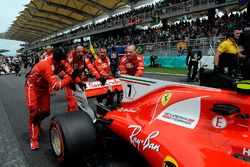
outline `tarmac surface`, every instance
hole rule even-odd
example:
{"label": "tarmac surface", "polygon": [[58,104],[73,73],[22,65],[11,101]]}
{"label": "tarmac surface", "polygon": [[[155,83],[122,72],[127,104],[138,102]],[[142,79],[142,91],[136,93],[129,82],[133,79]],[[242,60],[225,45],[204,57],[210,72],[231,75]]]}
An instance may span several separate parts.
{"label": "tarmac surface", "polygon": [[[10,75],[0,75],[0,167],[55,167],[60,166],[57,162],[54,156],[50,147],[49,138],[49,121],[55,114],[65,112],[67,104],[64,91],[60,91],[55,93],[55,95],[51,97],[51,115],[43,121],[42,126],[45,131],[40,136],[39,141],[40,145],[40,149],[36,151],[32,151],[30,148],[27,121],[28,123],[28,111],[25,104],[25,100],[24,85],[25,80],[24,76],[16,76],[14,74]],[[186,76],[184,75],[177,76],[173,75],[165,75],[148,73],[143,75],[143,77],[146,77],[164,80],[180,82],[185,82]]]}

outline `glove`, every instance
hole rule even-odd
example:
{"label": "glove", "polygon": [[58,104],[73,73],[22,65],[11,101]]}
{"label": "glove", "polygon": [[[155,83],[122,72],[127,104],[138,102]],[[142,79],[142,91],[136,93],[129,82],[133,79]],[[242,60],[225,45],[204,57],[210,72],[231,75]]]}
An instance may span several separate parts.
{"label": "glove", "polygon": [[79,75],[79,70],[74,70],[72,74],[71,73],[71,78],[74,79]]}
{"label": "glove", "polygon": [[69,85],[69,87],[72,89],[70,90],[76,91],[76,87],[74,83],[72,81]]}
{"label": "glove", "polygon": [[101,83],[103,85],[105,85],[106,81],[106,80],[103,76],[98,79]]}
{"label": "glove", "polygon": [[214,65],[214,70],[213,71],[214,73],[218,73],[219,72],[219,68],[218,65]]}
{"label": "glove", "polygon": [[82,90],[85,90],[86,88],[86,84],[83,82],[79,82],[78,85]]}

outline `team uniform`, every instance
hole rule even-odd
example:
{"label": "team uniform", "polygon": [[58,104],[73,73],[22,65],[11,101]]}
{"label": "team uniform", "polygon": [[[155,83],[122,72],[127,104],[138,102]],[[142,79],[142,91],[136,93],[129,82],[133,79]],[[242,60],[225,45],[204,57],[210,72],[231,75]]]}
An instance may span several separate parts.
{"label": "team uniform", "polygon": [[42,60],[48,58],[48,57],[52,57],[52,53],[50,54],[49,55],[46,51],[44,54],[43,52],[42,59]]}
{"label": "team uniform", "polygon": [[236,43],[234,42],[229,38],[230,39],[225,40],[221,43],[219,45],[217,49],[217,51],[221,52],[222,53],[219,58],[218,68],[221,73],[227,73],[231,75],[234,69],[235,69],[236,63],[236,57],[238,53],[238,47]]}
{"label": "team uniform", "polygon": [[29,125],[30,138],[31,144],[34,142],[38,142],[38,138],[39,134],[40,124],[43,119],[50,115],[50,96],[49,89],[50,87],[54,90],[56,91],[61,89],[70,83],[72,80],[70,76],[65,75],[63,80],[59,81],[57,78],[56,74],[58,69],[54,66],[53,61],[54,60],[50,57],[44,60],[43,60],[36,64],[27,77],[27,81],[25,86],[26,102],[30,113],[28,127]]}
{"label": "team uniform", "polygon": [[97,68],[97,70],[101,76],[103,76],[107,79],[111,79],[113,78],[110,73],[110,62],[109,58],[105,57],[105,59],[103,59],[99,57],[97,57],[96,61],[95,59],[94,66],[96,70]]}
{"label": "team uniform", "polygon": [[[77,82],[75,83],[82,81],[86,82],[87,80],[88,82],[88,77],[86,74],[85,69],[87,69],[92,75],[93,76],[97,79],[101,78],[100,77],[99,73],[98,73],[89,59],[85,56],[83,56],[80,60],[76,58],[75,52],[72,52],[67,58],[71,66],[75,70],[79,70],[79,80],[74,81]],[[71,88],[68,85],[66,88],[65,86],[66,98],[68,103],[67,112],[76,111],[78,110],[77,102],[74,96],[73,96]]]}
{"label": "team uniform", "polygon": [[120,63],[120,74],[125,74],[134,76],[139,77],[141,77],[144,72],[144,60],[143,56],[142,56],[138,54],[136,54],[135,57],[131,58],[130,58],[126,55],[121,58]]}
{"label": "team uniform", "polygon": [[[199,50],[192,50],[194,51],[189,52],[186,59],[186,64],[188,67],[188,78],[190,81],[194,81],[194,80],[196,77],[198,68],[198,64],[202,57],[202,52]],[[192,77],[191,75],[192,72]]]}

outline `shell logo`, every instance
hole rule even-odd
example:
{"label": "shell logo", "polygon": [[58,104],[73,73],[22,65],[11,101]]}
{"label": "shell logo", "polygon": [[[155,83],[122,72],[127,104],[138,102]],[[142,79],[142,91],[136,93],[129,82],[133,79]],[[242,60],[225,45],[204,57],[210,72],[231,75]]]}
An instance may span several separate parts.
{"label": "shell logo", "polygon": [[105,63],[103,63],[102,66],[103,68],[107,68],[109,66]]}
{"label": "shell logo", "polygon": [[126,66],[126,68],[133,68],[134,67],[132,63],[127,63]]}
{"label": "shell logo", "polygon": [[51,68],[52,71],[56,70],[55,69],[54,65],[52,65]]}
{"label": "shell logo", "polygon": [[171,93],[167,93],[163,95],[161,100],[162,106],[164,106],[168,103],[170,99],[172,94]]}
{"label": "shell logo", "polygon": [[179,167],[175,159],[170,156],[166,156],[164,159],[163,164],[162,162],[162,167]]}

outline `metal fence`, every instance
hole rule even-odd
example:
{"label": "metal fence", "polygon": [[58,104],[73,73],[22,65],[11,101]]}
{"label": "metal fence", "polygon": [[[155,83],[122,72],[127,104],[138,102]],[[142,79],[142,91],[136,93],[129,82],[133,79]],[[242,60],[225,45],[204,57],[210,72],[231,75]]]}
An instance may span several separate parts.
{"label": "metal fence", "polygon": [[208,39],[209,38],[204,38],[190,39],[175,41],[170,41],[151,43],[147,43],[136,45],[138,46],[136,47],[141,49],[141,54],[144,56],[149,56],[153,55],[160,56],[169,56],[186,55],[188,47],[192,47],[194,49],[199,48],[202,52],[204,56],[213,56],[220,42],[224,40],[226,38],[224,37],[215,37]]}

